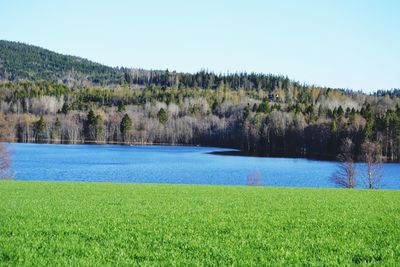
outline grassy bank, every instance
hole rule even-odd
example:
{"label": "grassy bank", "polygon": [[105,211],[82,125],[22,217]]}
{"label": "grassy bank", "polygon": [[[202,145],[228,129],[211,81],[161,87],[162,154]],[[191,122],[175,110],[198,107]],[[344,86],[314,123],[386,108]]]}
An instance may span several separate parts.
{"label": "grassy bank", "polygon": [[1,181],[0,189],[0,265],[26,264],[31,265],[128,265],[137,264],[172,265],[292,265],[302,264],[309,265],[394,264],[400,262],[400,191],[370,191],[323,189],[307,189],[213,186],[76,183]]}

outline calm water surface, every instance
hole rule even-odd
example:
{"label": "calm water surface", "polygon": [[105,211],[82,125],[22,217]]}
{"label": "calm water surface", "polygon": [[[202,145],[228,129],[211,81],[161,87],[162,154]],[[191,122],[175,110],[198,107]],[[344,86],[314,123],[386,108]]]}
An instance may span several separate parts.
{"label": "calm water surface", "polygon": [[[271,186],[310,187],[336,187],[328,179],[337,167],[335,162],[302,159],[246,157],[242,156],[226,156],[207,154],[209,152],[226,150],[226,149],[206,147],[164,146],[127,146],[105,145],[59,145],[37,144],[19,144],[13,143],[8,145],[12,150],[14,178],[18,180],[69,181],[106,182],[157,183],[211,184],[228,185],[242,185],[246,184],[248,174],[258,170],[261,175],[262,185]],[[389,189],[400,189],[400,164],[385,164],[383,187]],[[363,174],[360,169],[359,174]]]}

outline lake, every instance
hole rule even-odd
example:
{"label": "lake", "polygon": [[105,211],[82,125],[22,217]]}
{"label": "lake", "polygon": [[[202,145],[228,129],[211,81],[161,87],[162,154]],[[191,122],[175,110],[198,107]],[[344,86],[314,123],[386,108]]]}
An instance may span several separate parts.
{"label": "lake", "polygon": [[[336,187],[328,180],[337,167],[336,162],[303,159],[283,158],[270,158],[239,156],[214,155],[208,153],[218,151],[228,151],[229,149],[206,147],[174,146],[130,146],[108,145],[69,145],[8,143],[12,151],[14,179],[19,180],[64,181],[108,182],[151,183],[195,184],[246,185],[248,173],[256,171],[260,172],[262,184],[268,186],[311,187]],[[389,163],[384,165],[384,176],[383,187],[389,189],[400,189],[400,164]],[[360,177],[358,184],[362,185]],[[361,169],[358,174],[363,175]],[[357,164],[360,169],[362,164]]]}

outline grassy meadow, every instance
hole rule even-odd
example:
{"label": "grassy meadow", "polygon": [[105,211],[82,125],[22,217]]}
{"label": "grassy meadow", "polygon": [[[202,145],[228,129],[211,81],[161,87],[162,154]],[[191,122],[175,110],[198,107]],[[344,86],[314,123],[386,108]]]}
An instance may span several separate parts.
{"label": "grassy meadow", "polygon": [[59,265],[172,265],[187,266],[210,265],[218,266],[231,265],[308,265],[397,265],[400,261],[400,191],[384,191],[316,189],[183,185],[83,183],[0,181],[0,265],[54,266]]}

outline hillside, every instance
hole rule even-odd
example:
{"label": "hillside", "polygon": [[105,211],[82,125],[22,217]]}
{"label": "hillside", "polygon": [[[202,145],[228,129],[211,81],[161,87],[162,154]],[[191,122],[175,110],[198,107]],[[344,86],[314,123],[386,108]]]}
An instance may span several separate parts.
{"label": "hillside", "polygon": [[[226,85],[233,89],[258,90],[263,89],[268,91],[272,91],[277,88],[281,88],[286,90],[293,86],[302,89],[315,86],[300,83],[290,79],[286,76],[280,75],[257,73],[236,73],[218,74],[211,72],[202,70],[192,74],[166,70],[149,70],[133,68],[115,68],[96,63],[84,58],[69,55],[65,55],[58,53],[36,46],[18,42],[0,40],[0,81],[48,81],[61,83],[70,86],[105,86],[126,84],[127,85],[177,87],[197,87],[205,89],[210,88],[215,89],[220,85]],[[391,90],[379,90],[374,94],[378,96],[400,97],[400,89],[393,89]],[[350,91],[338,88],[330,88],[326,87],[325,89],[335,89],[350,94],[354,93]]]}
{"label": "hillside", "polygon": [[123,84],[145,86],[154,85],[168,87],[186,87],[215,88],[219,85],[226,84],[233,89],[266,89],[270,91],[277,87],[281,87],[286,89],[291,86],[300,86],[300,84],[281,75],[249,73],[217,74],[203,70],[193,74],[189,73],[179,73],[174,71],[162,70],[152,70],[121,68],[114,68],[102,65],[79,57],[59,54],[39,47],[22,43],[0,40],[0,80],[15,81],[27,80],[32,81],[46,80],[47,81],[54,81],[71,86],[81,85],[102,85],[102,86]]}
{"label": "hillside", "polygon": [[342,153],[342,143],[351,143],[351,157],[355,160],[362,160],[366,145],[375,144],[374,152],[384,161],[400,161],[400,99],[397,91],[380,91],[373,95],[345,90],[302,84],[280,75],[252,73],[217,74],[203,70],[193,74],[168,71],[119,68],[111,68],[80,58],[62,55],[38,47],[12,42],[0,41],[1,72],[0,93],[0,140],[25,142],[66,143],[129,143],[152,144],[159,143],[213,146],[236,148],[245,153],[270,156],[299,157],[333,159]]}
{"label": "hillside", "polygon": [[78,57],[59,54],[39,47],[16,42],[0,40],[0,80],[8,80],[12,81],[19,80],[44,80],[57,81],[65,83],[75,80],[85,80],[95,84],[102,84],[119,83],[124,76],[122,71],[118,69],[109,67]]}

